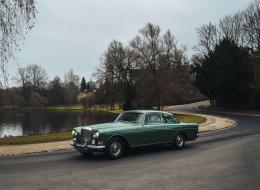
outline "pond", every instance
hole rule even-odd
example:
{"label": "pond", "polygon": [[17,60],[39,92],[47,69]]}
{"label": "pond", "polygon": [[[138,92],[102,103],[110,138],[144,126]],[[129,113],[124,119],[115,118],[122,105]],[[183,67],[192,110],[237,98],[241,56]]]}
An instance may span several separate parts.
{"label": "pond", "polygon": [[109,122],[113,121],[117,115],[111,113],[92,111],[61,111],[39,110],[0,110],[0,138],[12,136],[22,136],[42,134],[61,132],[68,131],[75,127],[83,125],[88,125]]}

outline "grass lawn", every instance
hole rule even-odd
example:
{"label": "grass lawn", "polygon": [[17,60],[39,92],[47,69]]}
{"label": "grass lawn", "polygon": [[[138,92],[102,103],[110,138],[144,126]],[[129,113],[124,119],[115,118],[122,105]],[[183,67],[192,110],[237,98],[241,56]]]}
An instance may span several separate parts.
{"label": "grass lawn", "polygon": [[105,104],[101,105],[103,104],[100,104],[92,106],[90,110],[98,111],[102,111],[114,113],[119,113],[123,111],[120,107],[120,105],[118,104],[114,104],[114,110],[112,110],[110,105]]}
{"label": "grass lawn", "polygon": [[186,123],[196,123],[200,124],[205,122],[206,120],[206,118],[200,116],[192,115],[176,115],[177,119],[181,122]]}
{"label": "grass lawn", "polygon": [[23,110],[57,110],[61,111],[72,110],[82,110],[83,108],[84,107],[79,104],[74,104],[76,105],[59,105],[43,107],[25,107],[11,106],[7,105],[3,106],[0,107],[0,109],[14,110],[18,109]]}
{"label": "grass lawn", "polygon": [[24,136],[18,137],[14,137],[0,138],[0,145],[14,145],[31,144],[39,143],[52,142],[69,140],[72,138],[71,131],[68,132],[60,133],[56,133],[40,135]]}
{"label": "grass lawn", "polygon": [[[16,145],[31,144],[40,143],[53,142],[69,140],[73,137],[71,137],[71,132],[69,131],[70,132],[56,133],[40,135],[25,136],[17,137],[0,138],[0,145]],[[202,123],[206,121],[206,118],[198,116],[190,115],[177,115],[177,119],[182,122],[198,123]]]}
{"label": "grass lawn", "polygon": [[51,110],[80,110],[84,109],[82,105],[78,104],[74,104],[76,105],[63,105],[49,106],[44,108],[44,109]]}

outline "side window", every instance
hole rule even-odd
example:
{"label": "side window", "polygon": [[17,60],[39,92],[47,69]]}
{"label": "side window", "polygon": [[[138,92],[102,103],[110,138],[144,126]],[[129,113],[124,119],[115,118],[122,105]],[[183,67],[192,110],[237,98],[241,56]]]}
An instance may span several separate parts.
{"label": "side window", "polygon": [[162,115],[163,121],[164,123],[173,124],[178,123],[177,119],[173,116],[172,115],[164,114]]}
{"label": "side window", "polygon": [[149,123],[153,124],[160,123],[161,123],[161,115],[159,114],[149,114],[148,117]]}

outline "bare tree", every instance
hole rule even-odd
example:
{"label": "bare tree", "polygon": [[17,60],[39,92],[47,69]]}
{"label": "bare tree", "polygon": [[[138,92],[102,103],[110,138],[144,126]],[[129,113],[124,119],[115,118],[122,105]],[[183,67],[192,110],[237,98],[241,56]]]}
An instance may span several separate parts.
{"label": "bare tree", "polygon": [[15,79],[17,83],[23,87],[29,87],[33,89],[34,90],[38,90],[46,87],[46,85],[48,80],[48,76],[46,70],[42,67],[38,65],[34,64],[23,67],[21,67],[18,69],[17,76]]}
{"label": "bare tree", "polygon": [[99,86],[103,91],[103,95],[102,97],[103,101],[110,104],[112,111],[114,108],[114,103],[116,94],[115,83],[115,66],[114,61],[119,62],[121,54],[120,51],[122,51],[122,43],[114,40],[109,44],[108,48],[104,54],[101,58],[100,64],[95,76],[98,80],[97,82]]}
{"label": "bare tree", "polygon": [[33,88],[36,89],[38,89],[45,88],[48,80],[48,76],[46,70],[42,67],[38,65],[32,64],[34,65],[29,65],[27,68],[29,73],[30,79],[30,83],[31,83]]}
{"label": "bare tree", "polygon": [[0,0],[0,25],[1,23],[0,32],[0,65],[1,69],[0,82],[1,86],[4,82],[5,86],[7,83],[7,78],[6,65],[10,59],[15,57],[14,52],[19,49],[21,40],[23,40],[24,36],[34,25],[35,11],[36,13],[35,4],[35,0]]}
{"label": "bare tree", "polygon": [[172,33],[168,30],[164,35],[163,37],[162,46],[161,57],[165,58],[162,60],[164,61],[160,61],[160,66],[161,68],[164,64],[167,70],[169,70],[169,68],[176,69],[177,69],[183,66],[184,65],[188,64],[188,60],[186,54],[186,47],[184,46],[179,47],[177,42],[175,39],[175,38]]}
{"label": "bare tree", "polygon": [[79,79],[80,79],[78,75],[74,74],[74,73],[73,69],[70,69],[69,72],[64,75],[64,83],[67,84],[72,83],[76,85],[77,86],[79,86]]}
{"label": "bare tree", "polygon": [[[185,55],[186,49],[184,46],[180,48],[177,42],[172,34],[169,30],[163,35],[161,35],[160,28],[159,26],[148,23],[144,28],[140,30],[140,34],[136,36],[134,40],[131,42],[131,46],[133,49],[138,67],[141,71],[139,76],[146,77],[150,74],[152,77],[151,79],[152,83],[149,87],[150,90],[155,90],[151,93],[153,93],[153,97],[155,96],[157,100],[157,106],[160,110],[164,102],[164,98],[163,94],[167,94],[169,91],[169,88],[165,87],[170,83],[165,82],[172,80],[172,74],[175,73],[174,71],[179,69],[179,75],[184,74],[181,70],[188,62],[187,56]],[[142,79],[138,81],[142,83]],[[167,90],[168,92],[163,92]],[[146,72],[149,71],[149,74]],[[144,93],[148,93],[144,91]]]}
{"label": "bare tree", "polygon": [[243,24],[243,17],[242,12],[238,12],[237,14],[231,16],[227,16],[220,20],[219,25],[219,30],[221,38],[227,38],[232,40],[236,42],[237,44],[244,45],[244,41]]}
{"label": "bare tree", "polygon": [[245,32],[247,39],[248,44],[247,45],[253,49],[259,49],[260,45],[260,0],[255,0],[255,1],[251,3],[249,7],[244,11],[244,26],[243,28]]}
{"label": "bare tree", "polygon": [[[165,34],[161,35],[160,26],[148,23],[130,43],[129,45],[124,45],[120,42],[114,40],[110,44],[102,59],[100,66],[97,71],[96,76],[98,78],[101,91],[105,92],[106,96],[105,98],[110,100],[113,104],[118,91],[122,97],[125,104],[125,108],[129,109],[133,107],[150,108],[155,105],[160,109],[165,102],[165,97],[168,97],[167,101],[169,102],[174,98],[169,96],[170,91],[177,90],[168,85],[175,83],[171,80],[173,79],[177,82],[184,79],[183,72],[188,73],[188,60],[186,54],[186,48],[182,46],[180,48],[174,37],[169,30]],[[100,89],[96,92],[98,101],[101,96]]]}
{"label": "bare tree", "polygon": [[248,8],[244,11],[244,26],[243,28],[245,33],[247,45],[251,50],[252,55],[253,59],[253,68],[254,80],[257,88],[260,89],[260,0],[256,0],[250,4]]}
{"label": "bare tree", "polygon": [[135,95],[134,88],[134,80],[133,73],[136,67],[135,66],[136,61],[135,63],[134,51],[133,51],[129,48],[124,48],[122,43],[116,41],[112,42],[109,48],[108,55],[106,56],[108,56],[112,55],[112,59],[115,69],[115,78],[119,83],[122,88],[122,93],[124,97],[125,107],[125,109],[131,109],[133,105],[133,100]]}
{"label": "bare tree", "polygon": [[78,75],[74,74],[73,70],[71,69],[70,68],[69,72],[64,75],[64,79],[65,89],[64,97],[67,104],[71,104],[76,102],[77,97],[79,90],[79,81],[80,79]]}
{"label": "bare tree", "polygon": [[159,82],[158,71],[160,55],[162,50],[162,40],[160,36],[160,28],[158,25],[154,25],[150,23],[148,23],[144,28],[139,31],[140,34],[136,36],[134,40],[131,43],[132,48],[133,48],[140,58],[141,64],[143,64],[145,69],[147,67],[150,71],[153,77],[154,84],[155,90],[154,94],[156,95],[157,101],[157,106],[160,110],[162,105],[161,98],[160,84]]}
{"label": "bare tree", "polygon": [[30,65],[23,67],[18,68],[18,71],[16,76],[14,79],[22,88],[22,92],[25,103],[29,104],[30,103],[31,93],[33,92],[37,93],[44,89],[45,88],[48,81],[48,76],[46,70],[42,67],[38,65],[32,64],[34,65]]}
{"label": "bare tree", "polygon": [[105,53],[99,68],[98,73],[99,78],[104,81],[101,83],[105,84],[106,88],[105,92],[111,103],[111,107],[113,110],[113,104],[115,100],[115,93],[116,95],[115,85],[119,86],[119,89],[117,90],[123,97],[125,105],[125,109],[129,109],[132,108],[132,104],[134,97],[134,86],[133,72],[135,68],[134,55],[133,57],[134,52],[128,47],[125,48],[122,43],[115,40],[113,40],[110,44],[106,52]]}
{"label": "bare tree", "polygon": [[196,51],[197,49],[200,53],[204,54],[206,54],[210,51],[215,47],[219,40],[219,38],[217,28],[215,24],[209,23],[208,25],[204,25],[196,29],[196,30],[198,37],[198,44],[195,48]]}
{"label": "bare tree", "polygon": [[59,105],[64,104],[64,86],[60,78],[61,77],[55,76],[57,77],[53,77],[55,78],[49,82],[48,87],[48,95],[49,103],[55,105]]}

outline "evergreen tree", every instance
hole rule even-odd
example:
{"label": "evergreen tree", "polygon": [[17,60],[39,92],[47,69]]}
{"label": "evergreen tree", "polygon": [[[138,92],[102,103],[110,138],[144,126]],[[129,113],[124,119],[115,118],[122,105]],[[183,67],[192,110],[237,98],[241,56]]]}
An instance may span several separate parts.
{"label": "evergreen tree", "polygon": [[87,86],[84,76],[81,81],[80,90],[80,92],[84,92],[87,88]]}
{"label": "evergreen tree", "polygon": [[248,94],[249,96],[250,73],[249,56],[248,49],[239,46],[233,41],[225,38],[211,51],[206,56],[196,59],[191,67],[191,72],[195,75],[195,79],[194,84],[200,89],[201,93],[205,95],[211,100],[216,100],[216,105],[220,107],[239,108],[243,107],[247,102]]}
{"label": "evergreen tree", "polygon": [[86,90],[89,92],[92,91],[89,81],[86,86]]}

